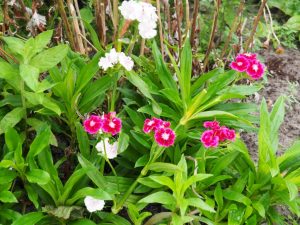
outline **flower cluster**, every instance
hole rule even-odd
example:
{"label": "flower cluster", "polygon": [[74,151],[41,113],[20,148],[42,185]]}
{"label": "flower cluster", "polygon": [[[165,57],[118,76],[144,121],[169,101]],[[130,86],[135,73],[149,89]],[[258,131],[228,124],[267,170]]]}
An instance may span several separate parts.
{"label": "flower cluster", "polygon": [[117,118],[115,112],[111,112],[107,114],[105,114],[102,116],[101,117],[97,115],[92,115],[84,121],[83,125],[86,132],[90,133],[91,134],[95,134],[99,132],[100,130],[106,133],[110,133],[111,135],[115,135],[119,133],[120,132],[122,127],[122,123],[121,119]]}
{"label": "flower cluster", "polygon": [[127,56],[122,52],[116,52],[116,50],[114,48],[110,50],[110,52],[105,54],[105,57],[101,57],[99,62],[98,64],[103,70],[107,70],[107,69],[112,67],[118,63],[119,63],[128,71],[132,70],[134,63],[132,59],[128,56]]}
{"label": "flower cluster", "polygon": [[101,211],[104,207],[105,203],[105,201],[100,199],[97,199],[91,196],[86,196],[84,200],[85,205],[88,211],[92,213],[93,212],[97,211]]}
{"label": "flower cluster", "polygon": [[170,122],[164,121],[160,119],[156,118],[151,118],[153,119],[147,119],[144,121],[144,125],[143,130],[145,133],[149,133],[153,131],[154,133],[154,137],[156,141],[158,144],[159,145],[163,147],[169,147],[173,145],[175,141],[176,136],[174,131],[170,128]]}
{"label": "flower cluster", "polygon": [[138,27],[139,33],[142,37],[146,39],[150,39],[156,36],[157,32],[156,29],[158,17],[156,13],[156,8],[151,5],[151,4],[144,2],[139,2],[132,0],[128,1],[123,1],[120,7],[119,8],[121,13],[126,20],[137,20],[139,23]]}
{"label": "flower cluster", "polygon": [[252,78],[256,80],[261,78],[263,75],[265,71],[265,66],[257,59],[256,54],[250,53],[243,53],[245,54],[240,54],[236,57],[235,61],[231,62],[230,67],[235,70],[241,72],[245,72]]}
{"label": "flower cluster", "polygon": [[204,122],[203,126],[208,129],[202,133],[201,140],[201,141],[206,148],[213,147],[217,147],[219,144],[219,142],[223,142],[227,140],[234,141],[236,136],[235,131],[230,129],[225,126],[220,126],[219,122],[217,121],[208,121]]}

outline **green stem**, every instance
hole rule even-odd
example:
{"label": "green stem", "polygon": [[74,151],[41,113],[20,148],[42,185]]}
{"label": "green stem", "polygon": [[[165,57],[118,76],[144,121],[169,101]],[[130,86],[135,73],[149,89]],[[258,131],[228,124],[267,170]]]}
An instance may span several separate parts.
{"label": "green stem", "polygon": [[110,112],[111,112],[115,111],[115,107],[117,96],[117,89],[118,79],[116,76],[112,92],[112,94],[110,108]]}
{"label": "green stem", "polygon": [[25,84],[23,79],[21,82],[21,87],[20,85],[21,91],[20,89],[21,93],[22,107],[24,111],[25,127],[25,138],[26,146],[28,146],[29,145],[27,135],[28,137],[27,132],[27,115],[26,100],[24,93],[25,91]]}

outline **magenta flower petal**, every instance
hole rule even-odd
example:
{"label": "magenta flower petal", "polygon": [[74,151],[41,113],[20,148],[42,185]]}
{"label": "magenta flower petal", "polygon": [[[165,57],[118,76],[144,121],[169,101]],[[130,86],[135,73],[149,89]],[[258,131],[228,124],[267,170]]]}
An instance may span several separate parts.
{"label": "magenta flower petal", "polygon": [[239,72],[245,72],[247,69],[250,63],[248,59],[240,55],[236,57],[235,61],[231,62],[230,67],[234,70],[238,71]]}
{"label": "magenta flower petal", "polygon": [[103,132],[108,133],[112,133],[110,134],[115,135],[119,133],[120,133],[122,126],[122,120],[116,117],[115,118],[116,114],[115,112],[111,112],[103,116],[103,123],[102,128]]}
{"label": "magenta flower petal", "polygon": [[247,69],[247,71],[246,71],[248,75],[252,78],[256,80],[261,78],[263,75],[265,71],[265,66],[257,60],[253,61],[252,61]]}
{"label": "magenta flower petal", "polygon": [[91,134],[95,134],[101,129],[103,121],[102,121],[101,117],[100,117],[96,115],[92,115],[87,119],[85,120],[83,124],[85,131]]}
{"label": "magenta flower petal", "polygon": [[169,147],[173,145],[175,141],[176,135],[174,131],[170,128],[159,128],[161,129],[157,129],[154,136],[155,139],[158,144],[159,145],[163,147]]}

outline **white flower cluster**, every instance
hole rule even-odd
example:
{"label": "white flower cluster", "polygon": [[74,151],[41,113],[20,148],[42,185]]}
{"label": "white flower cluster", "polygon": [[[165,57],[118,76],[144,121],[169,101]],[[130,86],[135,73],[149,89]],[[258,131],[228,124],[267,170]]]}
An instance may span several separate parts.
{"label": "white flower cluster", "polygon": [[137,20],[139,23],[138,27],[139,31],[139,34],[145,39],[150,39],[156,36],[157,32],[156,29],[158,17],[156,13],[156,8],[151,5],[151,4],[144,2],[139,2],[132,0],[128,0],[130,1],[123,1],[120,7],[119,8],[121,12],[121,13],[126,20]]}
{"label": "white flower cluster", "polygon": [[93,212],[97,211],[101,211],[104,208],[105,202],[104,200],[94,198],[91,196],[86,196],[84,200],[85,205],[88,211],[92,213]]}
{"label": "white flower cluster", "polygon": [[108,159],[112,159],[116,157],[117,157],[118,151],[117,153],[118,147],[118,142],[115,142],[112,144],[109,143],[109,139],[107,138],[105,138],[103,142],[103,140],[97,143],[97,145],[95,146],[97,150],[101,155],[105,155],[105,152]]}
{"label": "white flower cluster", "polygon": [[99,62],[98,64],[103,70],[107,70],[108,68],[112,67],[116,64],[119,63],[128,71],[132,70],[134,63],[132,59],[128,56],[127,56],[122,52],[115,52],[117,51],[113,48],[110,52],[105,54],[105,57],[101,57]]}

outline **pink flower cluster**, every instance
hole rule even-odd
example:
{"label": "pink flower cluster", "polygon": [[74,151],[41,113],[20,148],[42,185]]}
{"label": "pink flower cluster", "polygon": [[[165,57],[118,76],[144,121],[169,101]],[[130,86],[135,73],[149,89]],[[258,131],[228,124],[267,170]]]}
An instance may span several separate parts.
{"label": "pink flower cluster", "polygon": [[163,147],[169,147],[173,145],[175,141],[176,136],[174,131],[170,128],[170,122],[164,121],[160,119],[156,118],[151,118],[153,119],[147,119],[144,121],[144,125],[143,130],[145,133],[149,133],[153,131],[154,133],[154,137],[156,141],[158,144],[159,145]]}
{"label": "pink flower cluster", "polygon": [[235,131],[230,129],[225,126],[220,126],[219,122],[217,121],[207,121],[202,125],[206,128],[208,128],[209,129],[203,132],[201,137],[201,141],[206,148],[213,147],[217,147],[219,144],[219,142],[223,142],[227,140],[232,141],[234,141],[236,136]]}
{"label": "pink flower cluster", "polygon": [[104,116],[92,115],[85,120],[83,124],[85,131],[91,134],[95,134],[99,132],[101,130],[106,133],[110,133],[111,135],[115,135],[119,133],[120,132],[122,127],[122,120],[116,117],[116,112],[111,112],[107,114],[102,115]]}
{"label": "pink flower cluster", "polygon": [[263,75],[265,71],[265,67],[257,58],[256,54],[252,53],[243,53],[245,54],[240,54],[236,57],[235,61],[231,62],[230,67],[235,70],[241,72],[245,72],[252,78],[256,80],[261,78]]}

